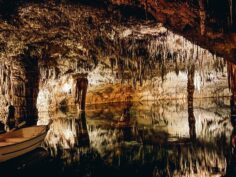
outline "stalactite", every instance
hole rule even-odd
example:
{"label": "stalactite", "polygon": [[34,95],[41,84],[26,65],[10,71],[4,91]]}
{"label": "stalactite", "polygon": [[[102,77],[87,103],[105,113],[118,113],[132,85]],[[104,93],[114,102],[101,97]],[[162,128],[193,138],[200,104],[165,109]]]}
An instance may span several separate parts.
{"label": "stalactite", "polygon": [[199,8],[200,22],[200,31],[201,35],[204,35],[206,30],[205,27],[206,29],[205,25],[206,26],[205,22],[206,20],[206,15],[205,4],[205,0],[199,0],[199,4],[200,10]]}
{"label": "stalactite", "polygon": [[229,19],[230,17],[229,24],[230,22],[229,26],[232,26],[233,24],[233,0],[228,0],[229,2],[229,6],[230,14],[229,12],[230,16]]}
{"label": "stalactite", "polygon": [[[201,48],[197,45],[192,43],[184,38],[174,34],[172,32],[168,31],[165,35],[161,35],[155,38],[151,38],[147,37],[145,40],[141,40],[133,35],[123,41],[119,39],[119,47],[121,47],[119,56],[123,57],[117,57],[118,61],[118,75],[122,83],[125,81],[125,77],[127,76],[127,73],[132,73],[137,72],[138,76],[133,83],[137,81],[141,84],[143,80],[152,78],[152,72],[160,62],[161,64],[161,74],[164,82],[164,77],[169,71],[165,72],[165,63],[169,63],[173,62],[177,60],[177,64],[181,62],[185,62],[186,69],[189,64],[194,63],[200,63],[197,65],[202,66],[206,57],[208,61],[209,52],[206,52],[206,50]],[[204,76],[206,71],[203,70],[199,72],[201,77],[201,81],[204,82]],[[183,46],[179,48],[175,46],[178,40],[178,44]],[[140,49],[140,46],[143,46],[143,49]],[[126,46],[126,49],[123,47]],[[145,51],[145,53],[141,52]]]}

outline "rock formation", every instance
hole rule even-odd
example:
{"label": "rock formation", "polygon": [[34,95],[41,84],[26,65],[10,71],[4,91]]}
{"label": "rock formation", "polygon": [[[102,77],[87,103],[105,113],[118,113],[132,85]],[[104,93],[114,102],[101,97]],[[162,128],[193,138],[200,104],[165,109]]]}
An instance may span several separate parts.
{"label": "rock formation", "polygon": [[[216,93],[220,96],[228,95],[226,82],[226,68],[221,56],[234,64],[236,42],[234,34],[235,22],[234,5],[232,0],[222,6],[222,0],[214,4],[212,0],[171,1],[163,0],[143,0],[131,1],[127,0],[87,1],[80,2],[70,1],[24,1],[20,0],[12,2],[0,0],[0,49],[1,79],[1,118],[4,118],[6,104],[12,102],[16,108],[17,117],[27,119],[37,114],[37,101],[39,109],[44,108],[51,109],[55,107],[74,103],[73,96],[72,75],[80,73],[88,73],[89,84],[87,98],[87,103],[92,103],[116,101],[161,99],[168,98],[187,97],[180,92],[186,89],[186,70],[190,63],[194,63],[196,69],[194,83],[197,90],[206,90],[207,95],[212,95]],[[185,86],[175,87],[178,90],[170,91],[173,83],[164,82],[167,78],[176,79]],[[196,92],[195,96],[204,97],[204,95]],[[216,73],[217,77],[213,78],[212,73]],[[222,16],[216,15],[222,11]]]}

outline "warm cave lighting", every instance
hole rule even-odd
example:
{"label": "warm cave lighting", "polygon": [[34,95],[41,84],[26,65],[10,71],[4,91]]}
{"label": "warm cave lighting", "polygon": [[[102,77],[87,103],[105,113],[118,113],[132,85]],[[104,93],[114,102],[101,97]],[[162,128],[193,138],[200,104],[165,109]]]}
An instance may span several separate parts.
{"label": "warm cave lighting", "polygon": [[0,0],[0,177],[154,177],[236,177],[236,0],[84,0]]}
{"label": "warm cave lighting", "polygon": [[62,91],[66,93],[71,93],[72,86],[68,83],[65,83],[62,88]]}

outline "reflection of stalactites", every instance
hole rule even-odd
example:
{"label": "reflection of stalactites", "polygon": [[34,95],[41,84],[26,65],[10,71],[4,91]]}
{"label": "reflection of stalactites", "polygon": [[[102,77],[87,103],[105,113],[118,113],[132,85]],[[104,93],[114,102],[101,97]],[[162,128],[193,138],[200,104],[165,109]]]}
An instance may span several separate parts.
{"label": "reflection of stalactites", "polygon": [[236,108],[235,101],[233,96],[232,95],[230,101],[231,115],[231,122],[233,127],[236,128]]}
{"label": "reflection of stalactites", "polygon": [[78,139],[77,144],[79,146],[89,146],[90,143],[89,138],[88,132],[87,128],[86,117],[85,111],[81,111],[79,117],[79,119],[77,121],[76,127],[77,141]]}
{"label": "reflection of stalactites", "polygon": [[236,156],[236,109],[234,97],[232,96],[230,100],[231,116],[230,114],[231,119],[232,127],[233,125],[233,130],[230,138],[231,140],[231,149],[227,151],[227,155],[226,158],[227,162],[226,175],[224,176],[234,176],[236,175],[236,171],[235,167],[236,161],[235,162]]}
{"label": "reflection of stalactites", "polygon": [[230,91],[231,91],[234,98],[235,100],[236,96],[235,98],[236,94],[236,65],[228,61],[227,63],[228,79],[228,83]]}
{"label": "reflection of stalactites", "polygon": [[196,139],[196,135],[195,120],[193,109],[193,102],[194,86],[194,81],[195,69],[195,65],[192,65],[188,67],[188,80],[187,84],[188,100],[188,115],[189,127],[189,131],[190,137],[193,141],[194,140]]}

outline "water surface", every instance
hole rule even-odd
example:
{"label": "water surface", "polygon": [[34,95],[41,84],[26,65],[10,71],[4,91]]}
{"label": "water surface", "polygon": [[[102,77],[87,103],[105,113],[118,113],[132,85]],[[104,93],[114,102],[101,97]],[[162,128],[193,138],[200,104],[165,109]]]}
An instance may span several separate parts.
{"label": "water surface", "polygon": [[231,122],[231,118],[234,110],[228,98],[223,99],[210,99],[194,100],[194,104],[193,109],[189,109],[187,100],[162,101],[156,102],[113,103],[87,106],[86,113],[78,113],[74,107],[68,107],[59,109],[55,112],[51,113],[40,113],[38,124],[45,124],[50,119],[54,120],[45,140],[44,146],[45,150],[38,150],[6,164],[2,174],[6,173],[7,169],[11,169],[12,176],[42,175],[47,176],[74,176],[83,177],[87,176],[118,177],[125,176],[136,177],[183,176],[234,176],[234,149],[231,140],[234,135],[234,130]]}

